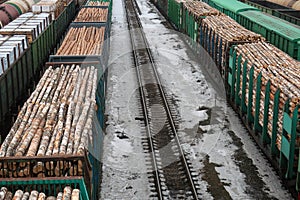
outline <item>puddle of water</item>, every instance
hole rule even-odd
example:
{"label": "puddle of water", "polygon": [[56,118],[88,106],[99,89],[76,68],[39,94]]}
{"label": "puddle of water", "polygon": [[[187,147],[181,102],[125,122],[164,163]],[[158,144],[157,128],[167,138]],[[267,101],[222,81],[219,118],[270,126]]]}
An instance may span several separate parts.
{"label": "puddle of water", "polygon": [[209,185],[207,189],[207,193],[208,192],[212,195],[214,199],[223,200],[228,200],[232,199],[229,194],[226,190],[224,186],[226,185],[219,179],[217,171],[215,169],[216,167],[220,167],[220,166],[214,163],[209,162],[209,156],[207,155],[203,161],[204,166],[201,173],[203,173],[203,180],[205,180]]}

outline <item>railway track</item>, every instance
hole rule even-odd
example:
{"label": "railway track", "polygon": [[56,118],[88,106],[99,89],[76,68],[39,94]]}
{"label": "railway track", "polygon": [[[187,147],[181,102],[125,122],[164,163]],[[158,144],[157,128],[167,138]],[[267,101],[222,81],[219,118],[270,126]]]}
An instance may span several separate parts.
{"label": "railway track", "polygon": [[141,13],[135,0],[125,0],[126,13],[132,46],[132,52],[138,81],[143,117],[142,121],[145,127],[147,134],[147,141],[144,142],[144,147],[151,158],[151,171],[149,178],[151,189],[153,193],[152,198],[165,199],[198,199],[199,197],[197,178],[196,173],[192,171],[191,166],[184,151],[181,147],[178,135],[176,129],[176,123],[174,115],[174,110],[172,107],[170,98],[166,95],[162,86],[150,48],[143,31],[141,23],[137,13]]}

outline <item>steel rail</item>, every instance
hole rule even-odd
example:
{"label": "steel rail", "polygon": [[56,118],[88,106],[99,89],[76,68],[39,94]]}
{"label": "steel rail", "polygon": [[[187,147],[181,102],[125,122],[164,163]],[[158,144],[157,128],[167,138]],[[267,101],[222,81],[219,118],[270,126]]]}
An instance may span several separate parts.
{"label": "steel rail", "polygon": [[[170,107],[168,102],[158,74],[156,65],[150,49],[150,46],[146,38],[140,19],[137,14],[137,9],[140,14],[139,8],[136,8],[137,4],[136,0],[126,0],[131,2],[133,7],[135,16],[140,30],[139,31],[143,39],[150,62],[161,96],[163,100],[164,107],[165,107],[168,119],[170,125],[176,141],[181,157],[182,162],[184,165],[187,176],[191,187],[191,191],[194,199],[199,199],[197,192],[187,161],[185,157],[184,152],[181,146],[174,121],[171,112]],[[133,49],[134,60],[136,68],[138,78],[138,82],[140,87],[139,89],[141,96],[141,100],[143,108],[146,126],[147,126],[147,132],[149,137],[150,143],[150,147],[152,152],[152,156],[155,172],[156,180],[158,187],[157,187],[160,200],[164,198],[160,187],[161,183],[160,182],[158,170],[156,162],[156,158],[154,148],[152,142],[152,135],[149,124],[148,113],[146,99],[144,91],[144,88],[142,84],[142,80],[141,75],[139,69],[139,65],[138,60],[135,49]],[[125,2],[126,14],[129,28],[131,29],[129,20],[128,11],[127,7]],[[135,42],[132,34],[130,30],[129,30],[130,34],[131,42],[135,47]]]}

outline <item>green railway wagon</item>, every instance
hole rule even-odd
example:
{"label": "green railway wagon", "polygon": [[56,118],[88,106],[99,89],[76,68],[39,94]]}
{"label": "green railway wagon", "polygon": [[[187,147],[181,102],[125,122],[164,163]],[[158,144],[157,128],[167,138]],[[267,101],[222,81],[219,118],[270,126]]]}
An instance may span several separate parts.
{"label": "green railway wagon", "polygon": [[259,9],[249,5],[243,3],[236,0],[225,0],[227,1],[221,0],[210,0],[209,3],[209,5],[213,7],[227,15],[233,19],[237,19],[239,13],[245,11],[253,10],[255,11],[259,11]]}
{"label": "green railway wagon", "polygon": [[107,68],[109,55],[110,43],[109,37],[110,33],[110,21],[106,22],[74,22],[70,24],[69,28],[94,27],[105,27],[104,41],[103,42],[102,50],[100,55],[51,55],[49,59],[49,63],[47,63],[47,66],[51,65],[55,65],[59,66],[61,64],[78,64],[84,66],[89,64],[93,64],[98,70],[98,77],[99,79],[96,94],[96,101],[98,109],[97,110],[97,116],[100,124],[103,129],[104,125],[104,121],[105,101],[106,88]]}
{"label": "green railway wagon", "polygon": [[47,60],[49,55],[50,55],[52,49],[55,44],[53,39],[54,27],[54,22],[52,22],[43,33],[38,36],[31,44],[32,62],[34,70],[34,75],[36,82],[39,78],[39,73],[42,68],[42,67]]}
{"label": "green railway wagon", "polygon": [[262,0],[246,0],[245,3],[247,3],[247,4],[257,8],[264,12],[280,18],[294,24],[299,25],[300,25],[300,12],[296,10],[291,9],[268,1]]}
{"label": "green railway wagon", "polygon": [[246,11],[240,13],[237,19],[238,23],[239,23],[246,28],[252,31],[260,34],[265,37],[268,41],[294,58],[300,60],[299,53],[298,55],[300,36],[300,27],[273,16],[267,14],[262,12],[252,11]]}
{"label": "green railway wagon", "polygon": [[273,12],[279,9],[281,10],[288,9],[288,8],[274,3],[262,0],[246,0],[245,3],[252,6],[257,8],[262,11],[267,13],[273,15]]}
{"label": "green railway wagon", "polygon": [[14,194],[17,190],[21,190],[24,192],[29,192],[29,194],[34,190],[38,191],[39,193],[43,192],[46,196],[57,196],[59,192],[63,192],[63,191],[66,186],[70,186],[73,189],[80,189],[79,200],[88,200],[90,199],[88,193],[88,192],[83,179],[82,178],[82,177],[77,176],[79,177],[67,177],[61,178],[57,177],[39,178],[30,178],[22,179],[24,178],[8,179],[0,179],[0,187],[5,187],[11,192]]}
{"label": "green railway wagon", "polygon": [[182,2],[181,2],[174,0],[168,0],[168,16],[171,21],[176,27],[179,31],[181,29],[182,19]]}
{"label": "green railway wagon", "polygon": [[[226,82],[228,86],[227,89],[228,98],[230,103],[240,116],[249,131],[259,146],[268,158],[272,164],[279,172],[280,176],[284,178],[285,181],[299,180],[300,175],[299,145],[296,141],[299,139],[300,133],[298,129],[300,114],[299,110],[300,106],[296,106],[292,112],[289,107],[289,100],[286,101],[282,110],[283,112],[283,120],[279,121],[278,117],[281,91],[278,88],[275,94],[271,93],[270,86],[270,80],[268,80],[263,91],[262,86],[262,77],[261,72],[255,80],[254,75],[254,67],[247,71],[247,60],[245,60],[244,64],[241,64],[242,56],[237,54],[233,46],[230,50],[229,58],[228,73]],[[268,134],[269,112],[269,108],[273,115],[271,124],[272,128],[272,132]],[[259,113],[260,108],[264,108],[263,121],[261,125],[259,122]],[[281,123],[283,128],[282,132],[278,133],[278,124]],[[264,94],[263,104],[261,106],[261,90]],[[293,189],[294,191],[298,189],[299,182]],[[273,106],[269,106],[271,101],[273,101]],[[252,94],[256,94],[255,99]],[[247,84],[248,89],[245,88]],[[254,107],[255,112],[252,111]],[[248,100],[246,102],[246,96]]]}
{"label": "green railway wagon", "polygon": [[32,80],[34,72],[33,64],[32,63],[32,59],[31,48],[29,47],[21,54],[20,58],[13,63],[0,77],[0,113],[1,127],[6,124],[8,120],[7,117],[11,110],[11,107],[16,104],[17,101],[24,95],[25,95],[26,89]]}
{"label": "green railway wagon", "polygon": [[197,42],[198,40],[199,30],[199,26],[198,22],[194,19],[194,16],[190,14],[188,10],[183,7],[182,10],[182,30],[193,40],[191,41]]}
{"label": "green railway wagon", "polygon": [[54,36],[55,46],[59,44],[65,32],[75,15],[76,10],[75,6],[75,2],[74,0],[70,2],[69,3],[56,19],[54,21]]}
{"label": "green railway wagon", "polygon": [[37,81],[39,77],[42,66],[47,59],[50,54],[50,51],[54,44],[53,37],[53,23],[51,23],[42,34],[39,35],[20,56],[5,72],[0,78],[0,91],[1,95],[0,100],[0,115],[1,127],[7,123],[7,118],[10,114],[13,106],[14,108],[18,103],[26,94],[26,88],[28,88],[33,81]]}
{"label": "green railway wagon", "polygon": [[296,25],[300,26],[300,12],[296,10],[290,9],[286,10],[281,10],[273,13],[273,15],[287,21]]}
{"label": "green railway wagon", "polygon": [[76,11],[76,7],[75,2],[74,0],[70,2],[69,1],[68,5],[65,6],[65,11],[67,12],[66,19],[67,24],[69,24],[73,21]]}
{"label": "green railway wagon", "polygon": [[[0,170],[0,182],[4,179],[8,179],[12,180],[20,178],[24,179],[39,178],[37,177],[58,178],[74,177],[80,176],[83,180],[86,187],[87,191],[89,197],[97,197],[89,199],[98,199],[99,177],[100,177],[99,166],[99,159],[97,159],[90,153],[86,151],[84,155],[64,155],[42,156],[23,156],[1,157],[0,162],[1,166],[3,166]],[[94,138],[94,142],[93,146],[98,145],[103,141],[98,141],[99,138]],[[92,177],[97,174],[97,177]],[[9,167],[13,165],[15,167]]]}

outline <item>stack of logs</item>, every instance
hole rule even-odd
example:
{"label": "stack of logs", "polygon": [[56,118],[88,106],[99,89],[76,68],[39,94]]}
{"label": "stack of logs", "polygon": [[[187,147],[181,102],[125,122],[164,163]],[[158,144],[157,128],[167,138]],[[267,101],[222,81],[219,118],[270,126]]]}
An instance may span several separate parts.
{"label": "stack of logs", "polygon": [[[12,128],[2,144],[0,148],[0,157],[23,156],[29,157],[38,156],[84,155],[89,143],[92,142],[93,136],[92,124],[96,107],[95,97],[97,85],[97,69],[92,66],[81,68],[75,65],[69,66],[62,66],[53,70],[52,66],[47,69],[33,93],[23,106]],[[11,170],[18,167],[17,172],[28,171],[22,176],[28,176],[31,170],[27,170],[29,166],[20,166],[25,168],[23,169],[19,168],[15,163],[13,166],[1,165],[1,174],[7,167]],[[42,177],[46,175],[39,172],[45,172],[44,167],[53,170],[53,166],[48,167],[43,164],[38,162],[33,171],[38,176]],[[58,162],[57,165],[62,166]],[[80,167],[83,165],[79,163]]]}
{"label": "stack of logs", "polygon": [[[255,33],[248,30],[229,17],[224,15],[218,16],[208,16],[202,20],[201,27],[203,33],[207,33],[212,32],[210,37],[214,37],[214,39],[208,38],[204,35],[204,41],[208,41],[206,40],[209,39],[209,41],[214,41],[215,49],[220,55],[219,49],[221,44],[222,52],[222,60],[219,62],[222,63],[222,72],[224,72],[225,63],[227,52],[226,53],[227,48],[230,48],[230,45],[234,43],[238,43],[251,42],[262,41],[265,39],[260,35]],[[208,52],[213,53],[214,52]],[[222,39],[222,44],[221,42]]]}
{"label": "stack of logs", "polygon": [[75,20],[73,21],[78,22],[106,22],[107,20],[108,13],[108,9],[100,8],[82,8],[78,14]]}
{"label": "stack of logs", "polygon": [[97,1],[90,1],[85,5],[90,6],[109,6],[110,3],[109,2]]}
{"label": "stack of logs", "polygon": [[58,50],[56,54],[57,55],[100,55],[102,52],[102,47],[104,42],[105,34],[105,27],[97,28],[99,27],[85,27],[85,26],[81,28],[74,28],[72,27],[68,32],[61,46]]}
{"label": "stack of logs", "polygon": [[80,190],[78,189],[73,189],[69,186],[66,186],[63,191],[64,192],[58,192],[58,193],[55,198],[55,196],[49,196],[47,197],[45,193],[36,191],[37,190],[32,190],[30,193],[26,191],[26,192],[22,190],[17,190],[14,194],[5,187],[2,187],[0,190],[0,200],[67,200],[65,199],[72,200],[79,200],[80,198]]}
{"label": "stack of logs", "polygon": [[190,1],[185,1],[183,4],[185,9],[191,14],[193,15],[196,20],[200,21],[203,17],[208,16],[217,15],[221,15],[221,12],[220,12],[214,8],[213,8],[207,4],[203,2],[199,1],[194,1],[188,0]]}
{"label": "stack of logs", "polygon": [[[272,130],[274,98],[277,89],[280,89],[279,107],[277,144],[280,149],[283,117],[283,108],[287,99],[290,99],[290,111],[294,110],[296,106],[300,104],[300,90],[299,86],[300,78],[300,62],[295,60],[285,53],[269,43],[263,42],[256,43],[250,43],[236,46],[237,55],[242,55],[242,61],[241,59],[242,67],[246,60],[248,61],[247,66],[247,82],[249,82],[249,72],[251,67],[254,66],[254,76],[253,101],[252,112],[254,116],[255,111],[256,81],[259,74],[262,73],[262,80],[260,98],[260,109],[259,122],[262,127],[263,121],[264,105],[266,85],[269,79],[271,85],[270,90],[270,103],[268,113],[268,132],[271,137]],[[246,83],[246,94],[249,92],[249,87]],[[241,68],[241,75],[240,80],[242,81],[243,68]],[[248,105],[248,96],[246,95],[246,105]],[[242,89],[242,84],[240,84],[240,96]]]}

